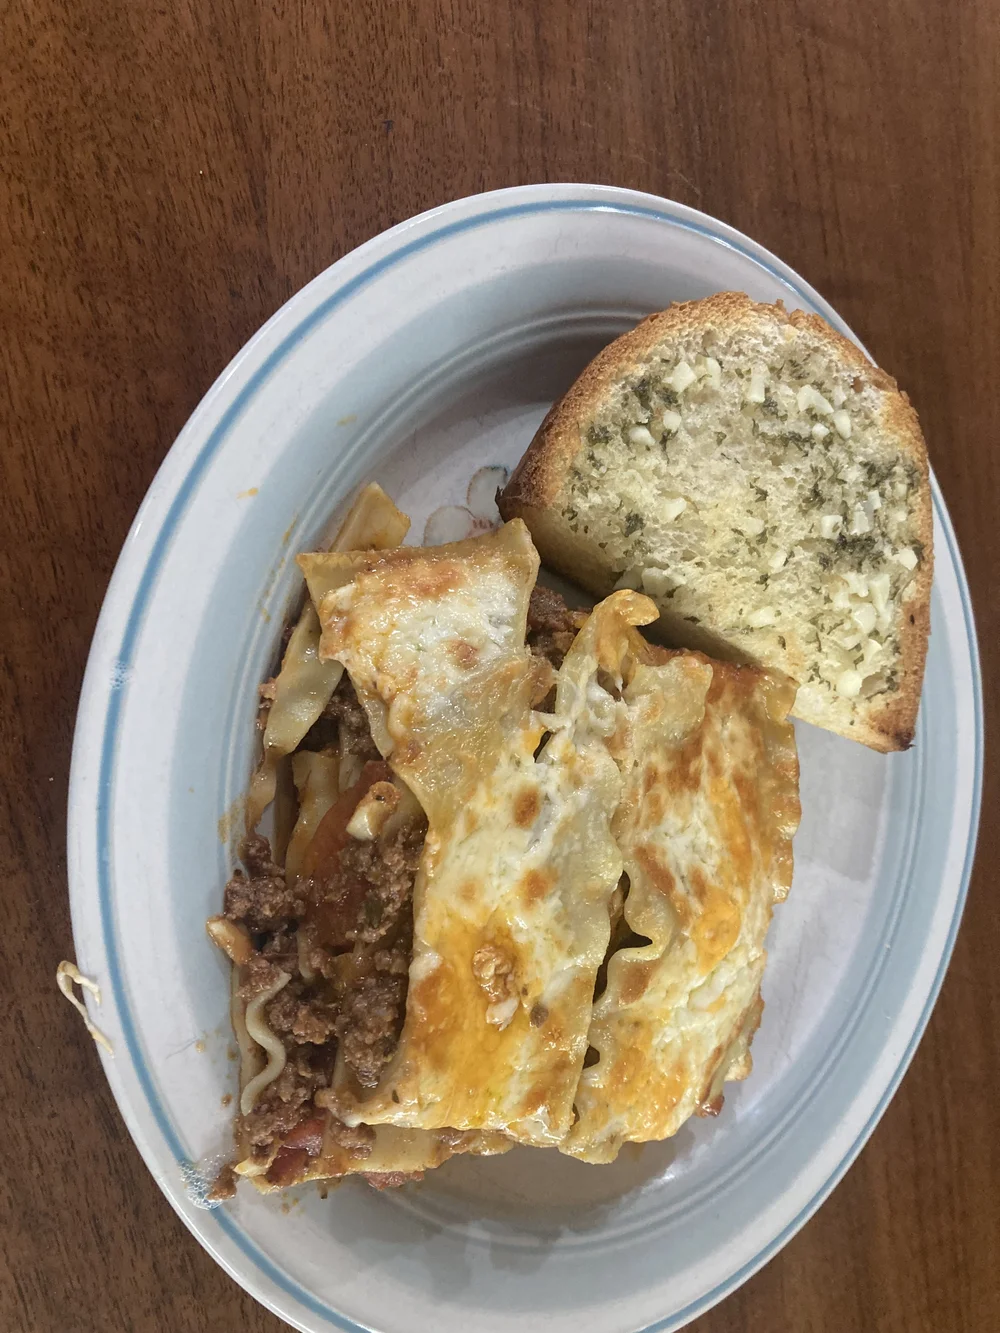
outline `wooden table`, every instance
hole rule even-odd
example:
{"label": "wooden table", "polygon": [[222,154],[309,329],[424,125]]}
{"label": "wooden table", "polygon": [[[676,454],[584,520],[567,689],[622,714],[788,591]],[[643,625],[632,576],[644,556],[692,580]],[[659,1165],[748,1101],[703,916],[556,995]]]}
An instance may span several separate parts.
{"label": "wooden table", "polygon": [[[226,361],[287,297],[337,257],[394,222],[455,196],[527,181],[606,181],[670,196],[730,221],[779,253],[830,299],[915,399],[962,546],[979,620],[991,725],[996,722],[1000,497],[1000,9],[995,0],[743,0],[411,0],[152,3],[148,0],[8,0],[0,9],[0,393],[3,673],[0,744],[4,784],[2,979],[4,1147],[0,1197],[0,1328],[33,1332],[275,1330],[281,1326],[222,1273],[180,1225],[135,1152],[76,1016],[54,991],[55,964],[72,951],[65,887],[64,809],[75,706],[91,633],[116,556],[140,499],[176,433]],[[1000,1330],[1000,914],[994,885],[996,765],[988,776],[977,871],[945,989],[913,1066],[869,1146],[819,1215],[754,1280],[694,1326],[699,1332],[877,1333]]]}

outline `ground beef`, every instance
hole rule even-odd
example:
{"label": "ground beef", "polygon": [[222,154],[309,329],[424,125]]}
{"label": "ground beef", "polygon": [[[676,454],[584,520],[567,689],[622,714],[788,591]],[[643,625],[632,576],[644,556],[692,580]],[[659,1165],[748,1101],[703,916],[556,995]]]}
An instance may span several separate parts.
{"label": "ground beef", "polygon": [[424,1177],[424,1171],[406,1172],[398,1171],[396,1172],[375,1172],[363,1173],[362,1178],[374,1189],[381,1190],[391,1188],[397,1188],[411,1181],[421,1181]]}
{"label": "ground beef", "polygon": [[324,1045],[334,1035],[337,1019],[337,1008],[330,998],[318,995],[303,983],[293,980],[267,1005],[266,1020],[271,1030],[283,1040],[291,1036],[299,1044]]}
{"label": "ground beef", "polygon": [[383,1068],[395,1051],[404,1019],[411,945],[410,929],[399,934],[391,946],[365,949],[358,959],[358,973],[347,989],[338,1025],[341,1053],[363,1087],[376,1087]]}
{"label": "ground beef", "polygon": [[580,625],[580,615],[569,610],[560,594],[542,585],[536,585],[531,594],[529,603],[526,642],[533,654],[547,658],[555,669],[559,668],[575,637]]}
{"label": "ground beef", "polygon": [[311,1092],[303,1085],[285,1102],[272,1091],[278,1085],[274,1083],[262,1094],[256,1106],[244,1120],[244,1126],[250,1142],[255,1147],[270,1147],[276,1138],[282,1138],[297,1126],[310,1109],[306,1104],[311,1100]]}
{"label": "ground beef", "polygon": [[276,1035],[283,1036],[291,1034],[301,1001],[300,994],[301,987],[293,981],[281,991],[268,1005],[266,1011],[266,1020],[269,1027]]}
{"label": "ground beef", "polygon": [[304,913],[304,898],[286,885],[283,870],[273,862],[267,838],[255,834],[247,837],[241,849],[241,856],[247,871],[237,870],[225,888],[224,912],[229,919],[246,925],[249,930],[257,934],[275,932],[295,921]]}
{"label": "ground beef", "polygon": [[232,1166],[228,1163],[220,1171],[206,1196],[208,1201],[213,1202],[224,1201],[232,1198],[236,1195],[238,1178]]}
{"label": "ground beef", "polygon": [[225,888],[224,901],[224,912],[229,919],[246,925],[251,932],[258,934],[276,930],[298,915],[302,907],[302,900],[287,888],[283,877],[249,877],[237,869]]}
{"label": "ground beef", "polygon": [[363,1087],[376,1087],[383,1068],[396,1049],[405,1013],[412,934],[412,890],[426,834],[426,821],[402,826],[385,837],[372,841],[349,840],[338,856],[337,872],[330,885],[310,885],[309,896],[321,917],[326,937],[353,945],[351,977],[343,994],[336,1031],[343,1057]]}
{"label": "ground beef", "polygon": [[261,950],[262,955],[275,966],[294,975],[298,970],[298,955],[297,932],[293,924],[293,928],[279,930],[265,938]]}
{"label": "ground beef", "polygon": [[304,1120],[315,1114],[311,1099],[319,1088],[329,1086],[332,1071],[333,1049],[317,1051],[314,1047],[292,1047],[288,1049],[285,1068],[275,1081],[263,1091],[254,1108],[243,1122],[251,1145],[258,1147],[270,1146],[276,1138],[284,1138]]}
{"label": "ground beef", "polygon": [[343,952],[336,953],[321,944],[316,943],[314,939],[310,939],[306,953],[309,969],[328,981],[337,983],[342,975],[342,966]]}
{"label": "ground beef", "polygon": [[365,1160],[371,1155],[376,1139],[375,1129],[366,1125],[348,1126],[335,1117],[331,1116],[328,1123],[327,1130],[330,1139],[337,1143],[348,1155],[357,1160]]}
{"label": "ground beef", "polygon": [[248,873],[252,877],[284,877],[284,870],[273,861],[269,839],[259,834],[253,833],[247,835],[240,848],[240,854]]}
{"label": "ground beef", "polygon": [[256,952],[248,962],[239,991],[240,996],[247,1001],[276,984],[284,969]]}
{"label": "ground beef", "polygon": [[373,841],[348,840],[339,857],[339,881],[346,885],[363,882],[366,888],[361,904],[347,930],[345,938],[368,944],[377,943],[395,929],[403,913],[410,908],[413,886],[426,834],[426,822],[421,820],[419,824],[405,825],[386,837]]}
{"label": "ground beef", "polygon": [[342,753],[348,753],[363,761],[377,760],[381,757],[372,738],[368,718],[358,699],[349,677],[346,671],[324,710],[322,718],[337,722],[339,745]]}
{"label": "ground beef", "polygon": [[472,959],[472,971],[481,989],[492,1003],[498,1003],[508,998],[512,991],[512,977],[514,969],[514,960],[503,950],[489,943],[477,950]]}
{"label": "ground beef", "polygon": [[[282,971],[292,978],[266,1006],[265,1021],[286,1048],[286,1065],[281,1075],[264,1091],[243,1124],[253,1153],[264,1154],[315,1117],[314,1093],[329,1086],[338,1049],[363,1086],[374,1087],[397,1045],[404,1018],[412,935],[412,889],[426,833],[425,820],[373,841],[349,840],[338,855],[334,872],[320,883],[315,878],[289,890],[281,867],[274,863],[268,840],[253,834],[240,849],[246,872],[238,871],[225,889],[225,913],[253,933],[257,950],[246,969],[240,993],[248,1000],[273,985]],[[342,752],[364,761],[380,759],[364,712],[346,674],[306,743],[337,739]],[[370,1154],[374,1135],[368,1127],[348,1127],[332,1121],[331,1134],[344,1150],[361,1160]],[[296,1143],[283,1146],[274,1184],[297,1178],[304,1149]],[[307,931],[307,953],[317,977],[307,982],[299,973],[298,930]],[[373,1180],[380,1189],[409,1177],[393,1172]],[[349,982],[344,983],[344,952],[350,950]]]}
{"label": "ground beef", "polygon": [[333,1036],[336,1026],[336,1012],[319,1007],[314,1004],[302,1004],[299,1009],[291,1028],[291,1033],[299,1042],[320,1045],[325,1044]]}

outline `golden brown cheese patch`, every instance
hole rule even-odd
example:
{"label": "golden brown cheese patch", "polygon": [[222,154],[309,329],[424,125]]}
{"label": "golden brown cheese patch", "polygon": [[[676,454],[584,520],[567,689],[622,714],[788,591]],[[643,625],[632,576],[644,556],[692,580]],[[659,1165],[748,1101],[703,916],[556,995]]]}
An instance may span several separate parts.
{"label": "golden brown cheese patch", "polygon": [[636,646],[634,668],[622,692],[629,719],[629,741],[620,755],[625,786],[614,829],[631,883],[623,914],[630,929],[650,943],[621,949],[609,959],[607,988],[595,1004],[589,1040],[598,1058],[583,1071],[576,1101],[579,1116],[563,1150],[588,1161],[612,1161],[622,1143],[670,1137],[691,1114],[715,1114],[721,1105],[721,1082],[750,1072],[749,1043],[760,1016],[759,988],[765,960],[763,943],[774,903],[785,897],[792,873],[791,840],[799,819],[796,749],[787,713],[795,691],[783,679],[755,669],[711,662],[697,654],[677,654]]}
{"label": "golden brown cheese patch", "polygon": [[479,649],[473,644],[469,643],[463,639],[456,639],[449,645],[449,650],[453,658],[459,667],[466,670],[470,670],[477,665],[479,657]]}
{"label": "golden brown cheese patch", "polygon": [[513,815],[515,824],[523,828],[530,827],[538,817],[540,806],[540,799],[538,791],[534,786],[524,786],[516,795],[514,800]]}
{"label": "golden brown cheese patch", "polygon": [[555,877],[552,871],[534,868],[527,871],[521,878],[518,884],[519,894],[526,908],[530,910],[533,906],[546,896],[555,883]]}

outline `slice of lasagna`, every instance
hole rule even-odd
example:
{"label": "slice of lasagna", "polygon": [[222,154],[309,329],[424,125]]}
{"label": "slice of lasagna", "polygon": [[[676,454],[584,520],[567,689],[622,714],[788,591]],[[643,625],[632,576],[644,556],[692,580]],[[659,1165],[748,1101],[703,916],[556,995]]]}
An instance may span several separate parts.
{"label": "slice of lasagna", "polygon": [[[460,1152],[504,1152],[511,1144],[503,1136],[346,1125],[315,1100],[331,1083],[338,1052],[369,1078],[392,1052],[403,1019],[412,928],[412,887],[427,824],[417,803],[381,760],[364,714],[340,663],[319,660],[319,620],[309,600],[286,641],[279,673],[261,689],[262,754],[247,800],[247,835],[241,850],[243,865],[226,887],[223,914],[208,921],[209,935],[232,960],[232,1018],[240,1055],[240,1100],[236,1121],[237,1161],[222,1172],[213,1190],[216,1199],[232,1194],[237,1176],[249,1178],[263,1192],[310,1180],[358,1174],[377,1187],[400,1184]],[[365,487],[333,545],[383,550],[401,540],[410,524],[379,487]],[[257,822],[270,804],[274,811],[272,839],[256,833]]]}
{"label": "slice of lasagna", "polygon": [[[536,584],[539,557],[519,520],[483,537],[434,549],[399,547],[408,522],[377,487],[368,487],[332,551],[299,557],[310,597],[288,641],[278,675],[262,689],[263,754],[250,791],[244,865],[227,886],[224,913],[208,929],[233,962],[233,1019],[242,1054],[237,1163],[217,1186],[223,1196],[242,1175],[266,1191],[307,1180],[361,1175],[377,1187],[413,1178],[457,1153],[502,1153],[515,1143],[552,1146],[588,1161],[611,1161],[623,1141],[668,1137],[692,1113],[717,1109],[722,1081],[749,1071],[747,1048],[759,1015],[764,932],[791,873],[790,839],[798,816],[794,739],[786,719],[790,687],[764,672],[652,647],[635,628],[656,618],[654,604],[634,592],[614,594],[587,616]],[[268,803],[274,811],[271,841],[255,831]]]}

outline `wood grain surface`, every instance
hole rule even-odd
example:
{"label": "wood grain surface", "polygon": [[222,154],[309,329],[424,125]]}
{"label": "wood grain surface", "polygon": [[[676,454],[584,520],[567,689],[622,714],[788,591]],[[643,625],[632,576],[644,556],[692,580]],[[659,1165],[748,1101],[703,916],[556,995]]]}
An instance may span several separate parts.
{"label": "wood grain surface", "polygon": [[[731,222],[780,254],[826,295],[915,400],[963,550],[982,637],[989,730],[997,723],[1000,537],[1000,7],[995,0],[628,0],[212,0],[7,0],[0,8],[0,437],[2,873],[3,1164],[0,1180],[0,1329],[275,1333],[282,1325],[223,1274],[182,1227],[137,1156],[76,1016],[53,989],[55,964],[72,952],[65,879],[64,817],[74,712],[90,638],[114,561],[142,495],[179,429],[224,364],[290,294],[343,253],[406,216],[466,193],[532,181],[604,181],[667,195]],[[753,1280],[693,1326],[700,1333],[935,1333],[1000,1329],[1000,911],[997,904],[997,767],[990,763],[977,865],[965,920],[939,1004],[904,1084],[858,1162],[812,1222]]]}

